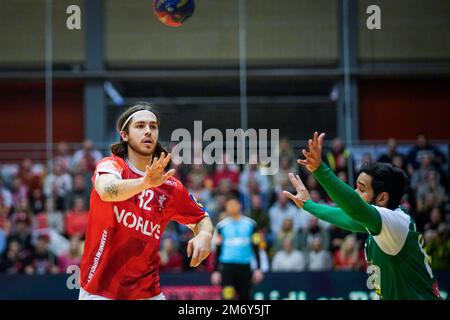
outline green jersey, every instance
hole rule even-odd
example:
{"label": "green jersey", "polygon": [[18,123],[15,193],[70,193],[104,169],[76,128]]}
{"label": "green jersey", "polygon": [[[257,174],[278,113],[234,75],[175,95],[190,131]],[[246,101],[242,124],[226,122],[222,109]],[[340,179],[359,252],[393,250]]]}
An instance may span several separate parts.
{"label": "green jersey", "polygon": [[440,299],[438,287],[430,266],[428,257],[422,248],[423,240],[421,234],[417,232],[413,219],[400,208],[393,210],[387,208],[374,206],[367,203],[351,188],[337,177],[326,165],[322,164],[313,174],[339,208],[318,204],[310,200],[305,202],[304,209],[319,218],[348,231],[369,233],[365,248],[368,278],[367,283],[368,288],[376,291],[382,299]]}
{"label": "green jersey", "polygon": [[429,258],[424,251],[422,235],[417,231],[413,219],[401,209],[393,210],[385,208],[375,207],[380,214],[382,223],[381,232],[377,235],[369,235],[365,247],[365,252],[367,263],[367,272],[369,275],[367,282],[368,289],[374,289],[382,299],[408,299],[412,300],[425,299],[439,299],[439,291],[430,264]]}

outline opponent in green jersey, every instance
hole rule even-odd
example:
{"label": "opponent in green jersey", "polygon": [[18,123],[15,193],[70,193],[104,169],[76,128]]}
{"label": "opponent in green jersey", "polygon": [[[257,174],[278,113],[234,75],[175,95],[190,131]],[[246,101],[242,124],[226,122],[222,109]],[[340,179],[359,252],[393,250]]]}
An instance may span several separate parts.
{"label": "opponent in green jersey", "polygon": [[288,175],[297,192],[296,196],[284,190],[289,198],[294,201],[296,205],[303,208],[320,219],[352,232],[365,232],[369,234],[365,247],[368,277],[367,284],[368,288],[376,291],[382,299],[440,299],[437,283],[430,266],[428,257],[423,249],[423,240],[421,234],[416,231],[415,223],[410,215],[399,206],[407,185],[407,176],[402,170],[385,163],[374,163],[363,165],[357,180],[357,187],[355,191],[342,181],[322,162],[321,158],[324,134],[319,135],[315,132],[313,139],[309,140],[309,151],[303,150],[304,160],[298,160],[298,163],[305,166],[322,186],[338,207],[334,207],[318,204],[311,200],[308,192],[299,176]]}

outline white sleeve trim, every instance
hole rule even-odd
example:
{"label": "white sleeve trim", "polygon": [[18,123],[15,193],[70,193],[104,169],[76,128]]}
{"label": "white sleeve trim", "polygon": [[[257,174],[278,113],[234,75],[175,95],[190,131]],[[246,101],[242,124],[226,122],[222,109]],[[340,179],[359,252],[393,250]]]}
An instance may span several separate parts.
{"label": "white sleeve trim", "polygon": [[112,174],[119,178],[120,179],[122,179],[122,177],[120,173],[114,170],[106,169],[99,169],[97,172],[97,173],[94,180],[96,180],[100,174],[101,173],[107,173]]}
{"label": "white sleeve trim", "polygon": [[409,232],[410,219],[409,215],[405,214],[401,209],[393,210],[386,208],[374,206],[380,214],[382,222],[382,225],[380,234],[374,237],[375,240],[378,246],[387,254],[394,256],[398,254],[404,246],[407,236]]}

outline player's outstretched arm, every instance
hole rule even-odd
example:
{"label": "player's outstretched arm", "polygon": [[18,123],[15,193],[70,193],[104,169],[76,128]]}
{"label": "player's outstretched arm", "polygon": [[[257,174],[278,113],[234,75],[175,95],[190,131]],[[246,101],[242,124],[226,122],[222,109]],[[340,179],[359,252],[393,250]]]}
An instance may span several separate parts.
{"label": "player's outstretched arm", "polygon": [[315,131],[313,138],[308,141],[309,150],[301,150],[306,159],[299,159],[298,163],[305,166],[322,186],[333,201],[350,217],[363,225],[374,234],[378,234],[381,230],[381,217],[375,208],[367,203],[349,186],[338,178],[322,161],[321,157],[325,133],[319,134]]}
{"label": "player's outstretched arm", "polygon": [[330,206],[318,204],[311,200],[308,191],[299,176],[294,177],[293,173],[289,173],[289,178],[297,193],[296,196],[287,191],[283,191],[298,207],[302,208],[318,218],[337,226],[339,228],[354,232],[366,232],[365,228],[346,214],[343,210]]}
{"label": "player's outstretched arm", "polygon": [[192,257],[190,264],[191,267],[196,267],[200,265],[202,261],[206,259],[209,255],[211,251],[211,240],[214,232],[214,228],[211,219],[206,215],[202,220],[197,223],[192,229],[194,233],[195,237],[191,239],[188,243],[187,252],[188,257]]}
{"label": "player's outstretched arm", "polygon": [[113,174],[103,174],[96,178],[94,187],[102,200],[109,202],[117,202],[126,200],[146,189],[159,186],[172,176],[175,172],[174,168],[165,173],[164,170],[170,161],[171,156],[169,153],[166,158],[165,153],[162,153],[160,159],[154,158],[151,165],[146,167],[145,177],[135,179],[129,179],[123,180],[118,178]]}

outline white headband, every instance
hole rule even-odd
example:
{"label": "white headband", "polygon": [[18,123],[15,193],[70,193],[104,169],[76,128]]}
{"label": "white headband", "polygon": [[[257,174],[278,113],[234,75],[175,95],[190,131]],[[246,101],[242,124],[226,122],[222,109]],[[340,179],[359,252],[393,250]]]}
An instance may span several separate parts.
{"label": "white headband", "polygon": [[124,129],[133,116],[141,112],[149,112],[154,115],[156,119],[157,119],[156,115],[152,112],[148,110],[141,110],[137,111],[131,114],[126,120],[123,125],[121,129],[121,131],[124,131]]}

